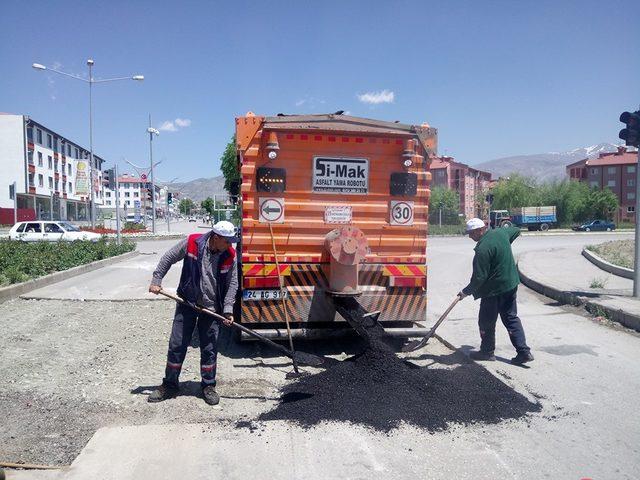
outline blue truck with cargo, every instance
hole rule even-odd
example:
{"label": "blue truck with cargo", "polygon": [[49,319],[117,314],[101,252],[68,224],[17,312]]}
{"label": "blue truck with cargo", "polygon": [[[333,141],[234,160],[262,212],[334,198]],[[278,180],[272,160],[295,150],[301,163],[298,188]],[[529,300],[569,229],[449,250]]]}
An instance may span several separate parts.
{"label": "blue truck with cargo", "polygon": [[536,207],[521,207],[508,210],[492,210],[489,214],[489,227],[496,228],[512,226],[516,226],[530,230],[536,230],[545,231],[557,225],[556,206],[540,206]]}

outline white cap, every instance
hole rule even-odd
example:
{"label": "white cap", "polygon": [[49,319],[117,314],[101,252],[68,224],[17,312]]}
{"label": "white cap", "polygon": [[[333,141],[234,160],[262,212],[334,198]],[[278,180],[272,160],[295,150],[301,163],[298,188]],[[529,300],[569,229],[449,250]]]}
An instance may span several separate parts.
{"label": "white cap", "polygon": [[222,220],[216,223],[212,228],[213,232],[222,237],[225,237],[230,243],[234,243],[238,241],[236,237],[236,228],[231,222]]}
{"label": "white cap", "polygon": [[473,218],[469,220],[468,220],[466,224],[466,231],[467,233],[473,230],[479,229],[485,227],[485,222],[481,219],[477,218]]}

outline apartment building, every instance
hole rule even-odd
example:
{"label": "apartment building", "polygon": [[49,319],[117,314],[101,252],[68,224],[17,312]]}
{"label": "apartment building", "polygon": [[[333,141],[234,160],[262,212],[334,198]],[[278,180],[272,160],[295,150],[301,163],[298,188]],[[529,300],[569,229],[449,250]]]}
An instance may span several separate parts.
{"label": "apartment building", "polygon": [[587,183],[592,187],[602,189],[606,187],[617,195],[619,202],[619,210],[616,216],[616,221],[635,221],[637,150],[629,150],[624,146],[619,146],[616,152],[608,153],[600,153],[598,158],[592,159],[584,159],[566,166],[566,173],[570,179]]}
{"label": "apartment building", "polygon": [[[102,168],[104,161],[101,157],[94,155],[94,165],[90,166],[90,154],[88,149],[25,115],[0,113],[0,214],[12,220],[14,203],[9,194],[9,185],[16,181],[17,199],[20,219],[43,219],[52,218],[62,220],[88,220],[90,213],[90,188],[94,188],[94,199],[98,207],[102,203],[104,194],[102,186]],[[93,186],[89,185],[90,171],[93,166]]]}
{"label": "apartment building", "polygon": [[[119,193],[117,196],[115,191],[104,185],[104,200],[100,207],[103,212],[114,213],[117,200],[121,209],[122,215],[129,213],[134,213],[137,200],[139,203],[141,211],[151,215],[152,209],[151,184],[147,179],[143,179],[139,177],[125,173],[118,178],[119,184]],[[156,207],[156,215],[160,217],[164,214],[166,201],[164,189],[160,185],[155,185]]]}
{"label": "apartment building", "polygon": [[430,167],[432,175],[432,186],[440,186],[457,191],[460,198],[460,213],[465,215],[466,219],[485,215],[487,213],[482,211],[484,203],[479,201],[479,197],[483,195],[488,191],[491,180],[491,173],[479,170],[465,164],[455,161],[453,157],[441,156],[434,159]]}

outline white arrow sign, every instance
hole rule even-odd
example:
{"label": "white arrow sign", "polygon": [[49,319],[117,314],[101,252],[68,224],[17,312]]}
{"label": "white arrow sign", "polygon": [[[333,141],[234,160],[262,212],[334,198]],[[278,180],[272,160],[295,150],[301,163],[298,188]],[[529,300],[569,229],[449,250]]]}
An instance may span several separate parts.
{"label": "white arrow sign", "polygon": [[284,198],[261,198],[259,205],[259,221],[262,223],[284,223]]}

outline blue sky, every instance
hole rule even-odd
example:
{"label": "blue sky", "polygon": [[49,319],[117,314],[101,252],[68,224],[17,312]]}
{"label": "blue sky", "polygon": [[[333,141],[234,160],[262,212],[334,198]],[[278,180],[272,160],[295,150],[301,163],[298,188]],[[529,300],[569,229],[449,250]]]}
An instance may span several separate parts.
{"label": "blue sky", "polygon": [[636,24],[640,14],[638,1],[360,1],[179,2],[155,1],[2,1],[0,5],[0,111],[27,114],[75,141],[88,145],[87,85],[64,77],[31,69],[33,61],[79,74],[86,74],[86,58],[95,59],[95,78],[141,73],[147,78],[141,83],[126,81],[95,86],[95,151],[110,163],[125,158],[139,164],[148,162],[147,115],[162,132],[154,145],[154,159],[164,159],[156,177],[165,180],[178,176],[182,180],[219,175],[219,157],[234,130],[234,117],[250,110],[260,114],[332,112],[341,109],[354,115],[419,124],[426,121],[439,130],[439,152],[471,164],[509,155],[568,150],[605,141],[617,142],[619,112],[638,107],[640,96],[640,34]]}

